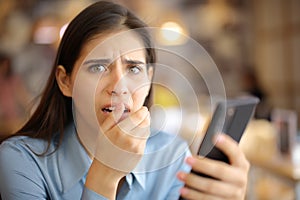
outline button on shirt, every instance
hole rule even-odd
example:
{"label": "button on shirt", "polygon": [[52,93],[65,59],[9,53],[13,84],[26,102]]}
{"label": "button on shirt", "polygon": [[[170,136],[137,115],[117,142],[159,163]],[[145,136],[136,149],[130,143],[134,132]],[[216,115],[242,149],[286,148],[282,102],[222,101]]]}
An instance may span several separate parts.
{"label": "button on shirt", "polygon": [[[24,136],[19,136],[13,137],[3,142],[0,147],[0,192],[3,200],[34,199],[105,199],[106,198],[88,189],[84,185],[87,173],[92,162],[87,153],[80,143],[77,136],[74,126],[70,125],[66,130],[62,144],[54,153],[43,156],[37,155],[44,152],[47,146],[47,142],[40,139],[35,139]],[[153,135],[148,139],[144,156],[136,167],[131,173],[127,174],[124,182],[117,195],[117,199],[124,200],[146,199],[153,200],[162,200],[164,199],[177,200],[179,196],[179,191],[183,184],[176,177],[177,171],[184,171],[188,172],[191,169],[185,164],[184,159],[190,155],[187,144],[177,136],[160,132]],[[50,146],[49,152],[53,151],[56,143],[52,142]]]}

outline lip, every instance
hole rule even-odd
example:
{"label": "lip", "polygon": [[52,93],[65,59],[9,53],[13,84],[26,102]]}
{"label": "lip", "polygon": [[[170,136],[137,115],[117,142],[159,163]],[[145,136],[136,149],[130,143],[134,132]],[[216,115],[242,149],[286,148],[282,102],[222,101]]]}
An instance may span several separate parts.
{"label": "lip", "polygon": [[129,105],[125,103],[117,103],[115,104],[107,104],[103,106],[101,106],[101,111],[106,114],[108,114],[112,113],[115,109],[117,107],[121,105],[119,104],[124,104],[125,109],[124,112],[125,113],[130,113],[131,111],[131,109]]}
{"label": "lip", "polygon": [[[115,119],[115,123],[118,123],[128,117],[131,111],[130,107],[127,104],[121,103],[124,104],[125,109],[123,113],[122,114],[119,119]],[[107,104],[103,106],[102,106],[100,110],[101,110],[102,114],[103,115],[107,117],[108,116],[114,113],[112,112],[114,111],[106,112],[108,111],[104,111],[104,109],[109,108],[120,106],[120,104]]]}

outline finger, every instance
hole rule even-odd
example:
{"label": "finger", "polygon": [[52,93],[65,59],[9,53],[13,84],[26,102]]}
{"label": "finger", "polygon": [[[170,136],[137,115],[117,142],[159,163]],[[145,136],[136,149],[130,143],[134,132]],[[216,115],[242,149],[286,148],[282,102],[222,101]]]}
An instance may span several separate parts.
{"label": "finger", "polygon": [[149,118],[150,115],[147,107],[144,106],[137,111],[133,113],[127,118],[121,121],[118,125],[124,132],[128,133],[135,128],[140,126],[144,124],[148,124],[143,120],[149,121],[146,119]]}
{"label": "finger", "polygon": [[218,180],[199,176],[195,174],[191,173],[188,174],[183,172],[179,172],[177,176],[179,179],[185,183],[185,186],[194,190],[201,191],[206,194],[208,194],[225,198],[231,198],[235,197],[238,192],[238,187],[232,184],[229,184],[225,182]]}
{"label": "finger", "polygon": [[180,195],[185,199],[194,200],[204,199],[215,200],[222,200],[223,198],[218,197],[208,194],[198,191],[195,190],[187,187],[182,187],[180,191]]}
{"label": "finger", "polygon": [[216,143],[216,147],[222,151],[228,158],[230,162],[230,164],[237,167],[241,167],[245,169],[249,169],[249,163],[241,149],[239,148],[238,143],[229,136],[225,134],[218,134],[214,139]]}
{"label": "finger", "polygon": [[196,172],[201,173],[214,178],[217,179],[230,182],[234,182],[230,179],[235,179],[236,170],[237,169],[224,162],[210,159],[202,157],[196,156],[192,156],[194,157],[187,157],[186,161],[192,168],[194,172]]}
{"label": "finger", "polygon": [[141,139],[148,139],[148,138],[150,134],[150,114],[148,114],[144,120],[137,126],[130,130],[128,133],[129,134],[133,137]]}
{"label": "finger", "polygon": [[121,104],[118,104],[112,112],[104,121],[101,126],[102,131],[105,132],[113,127],[121,118],[124,112],[125,107],[124,104],[120,103]]}

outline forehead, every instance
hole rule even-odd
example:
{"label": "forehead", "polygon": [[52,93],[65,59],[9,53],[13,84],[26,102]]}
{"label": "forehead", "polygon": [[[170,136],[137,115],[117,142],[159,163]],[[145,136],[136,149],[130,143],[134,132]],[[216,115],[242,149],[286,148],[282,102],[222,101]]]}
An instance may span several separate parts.
{"label": "forehead", "polygon": [[88,59],[103,58],[108,58],[114,60],[121,56],[129,56],[135,59],[141,59],[145,60],[145,48],[143,42],[141,38],[137,33],[132,30],[127,31],[117,32],[112,33],[100,34],[95,37],[89,41],[84,45],[80,55],[80,59],[81,63]]}

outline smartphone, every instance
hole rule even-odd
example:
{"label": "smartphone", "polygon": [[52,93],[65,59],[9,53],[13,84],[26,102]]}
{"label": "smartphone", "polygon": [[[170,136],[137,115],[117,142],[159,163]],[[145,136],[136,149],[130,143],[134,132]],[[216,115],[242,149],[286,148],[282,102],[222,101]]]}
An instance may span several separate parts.
{"label": "smartphone", "polygon": [[[229,160],[226,155],[216,148],[213,139],[214,136],[222,132],[232,137],[235,141],[239,142],[247,126],[255,111],[256,106],[259,102],[259,99],[255,97],[244,97],[242,98],[230,99],[218,103],[214,112],[203,139],[199,147],[197,154],[208,158],[217,160],[229,163]],[[192,173],[205,177],[214,178],[207,175],[200,173],[196,172],[192,170]],[[180,195],[179,200],[185,200]]]}
{"label": "smartphone", "polygon": [[243,98],[231,99],[224,101],[218,103],[212,117],[201,144],[198,150],[198,155],[217,160],[229,163],[229,161],[226,155],[216,148],[213,142],[213,137],[221,132],[226,134],[232,137],[235,141],[239,142],[246,128],[248,123],[252,117],[255,111],[256,106],[260,100],[255,97],[245,97]]}

